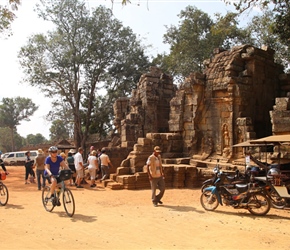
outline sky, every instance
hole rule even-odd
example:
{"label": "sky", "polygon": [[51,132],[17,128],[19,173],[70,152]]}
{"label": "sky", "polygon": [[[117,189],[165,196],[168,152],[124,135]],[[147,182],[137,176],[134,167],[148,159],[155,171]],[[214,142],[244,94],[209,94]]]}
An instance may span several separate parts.
{"label": "sky", "polygon": [[[18,96],[32,99],[32,100],[39,108],[30,119],[29,122],[24,121],[17,127],[17,131],[23,138],[30,134],[42,134],[45,138],[49,139],[49,129],[51,124],[44,119],[51,108],[50,100],[43,95],[37,88],[29,86],[29,84],[23,82],[23,73],[18,62],[17,55],[21,47],[27,43],[29,36],[36,33],[44,33],[51,28],[51,25],[39,19],[33,10],[35,5],[40,0],[22,0],[22,4],[16,13],[17,19],[13,22],[12,27],[13,36],[5,39],[0,35],[0,68],[1,80],[0,99],[6,97],[13,98]],[[205,0],[201,1],[189,0],[185,1],[181,0],[131,0],[131,4],[124,6],[121,5],[121,1],[115,0],[113,6],[111,0],[86,0],[88,9],[94,8],[100,4],[112,9],[114,16],[123,23],[124,26],[129,26],[133,31],[142,41],[143,45],[152,45],[147,54],[154,56],[158,53],[168,52],[169,47],[163,43],[163,36],[166,32],[166,26],[178,25],[179,19],[177,15],[189,5],[195,6],[213,17],[213,14],[218,12],[224,14],[229,10],[234,11],[233,6],[228,6],[221,0],[217,0],[209,1]]]}

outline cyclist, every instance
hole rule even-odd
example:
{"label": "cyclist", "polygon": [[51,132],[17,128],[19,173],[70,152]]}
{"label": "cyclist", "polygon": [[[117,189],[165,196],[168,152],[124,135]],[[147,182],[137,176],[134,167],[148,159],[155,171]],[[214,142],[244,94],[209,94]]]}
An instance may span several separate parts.
{"label": "cyclist", "polygon": [[50,190],[51,194],[51,198],[54,198],[54,192],[57,185],[57,183],[61,182],[58,178],[60,167],[61,167],[64,169],[69,169],[65,162],[61,156],[57,154],[58,152],[58,148],[54,146],[51,146],[48,151],[49,152],[49,156],[46,158],[45,163],[45,176],[49,178],[51,182],[51,186]]}
{"label": "cyclist", "polygon": [[2,151],[0,151],[0,164],[2,168],[6,175],[10,174],[8,173],[4,163],[1,157],[2,153]]}

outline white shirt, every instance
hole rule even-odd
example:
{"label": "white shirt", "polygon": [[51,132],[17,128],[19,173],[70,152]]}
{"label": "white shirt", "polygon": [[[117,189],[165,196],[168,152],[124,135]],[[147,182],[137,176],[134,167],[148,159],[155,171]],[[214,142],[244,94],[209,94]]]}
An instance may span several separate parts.
{"label": "white shirt", "polygon": [[81,167],[80,162],[83,163],[83,158],[82,156],[79,152],[75,154],[74,158],[74,162],[76,170],[80,170],[82,169],[82,165]]}
{"label": "white shirt", "polygon": [[91,154],[88,158],[89,166],[88,164],[88,169],[96,169],[97,167],[96,163],[97,157],[92,155]]}

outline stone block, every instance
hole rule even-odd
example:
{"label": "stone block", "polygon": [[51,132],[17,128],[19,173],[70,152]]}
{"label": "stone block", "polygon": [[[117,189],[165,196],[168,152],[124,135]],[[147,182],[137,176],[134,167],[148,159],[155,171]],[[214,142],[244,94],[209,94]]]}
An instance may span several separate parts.
{"label": "stone block", "polygon": [[118,167],[116,171],[116,174],[119,175],[128,175],[130,172],[130,168],[128,167]]}
{"label": "stone block", "polygon": [[138,138],[137,143],[143,145],[151,145],[151,141],[152,143],[151,139],[145,138]]}
{"label": "stone block", "polygon": [[285,98],[276,98],[275,101],[276,104],[274,110],[280,111],[285,110],[289,110],[290,108],[290,102],[288,97],[283,97]]}

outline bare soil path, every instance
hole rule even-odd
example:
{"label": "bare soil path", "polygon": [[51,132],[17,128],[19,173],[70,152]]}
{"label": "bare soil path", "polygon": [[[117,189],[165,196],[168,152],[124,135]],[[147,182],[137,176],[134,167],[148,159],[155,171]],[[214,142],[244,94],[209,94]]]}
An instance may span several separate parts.
{"label": "bare soil path", "polygon": [[1,241],[0,245],[1,249],[105,249],[209,249],[249,249],[253,250],[264,249],[290,249],[289,231],[290,211],[271,209],[267,216],[260,217],[254,216],[245,210],[236,210],[230,207],[219,206],[215,212],[206,212],[199,203],[200,189],[167,189],[163,200],[164,204],[157,207],[152,206],[150,199],[150,190],[116,190],[104,189],[98,183],[98,188],[91,189],[88,184],[82,189],[71,188],[76,202],[76,214],[71,218],[66,215],[63,206],[57,207],[50,213],[45,211],[41,201],[41,191],[37,190],[37,184],[24,185],[24,166],[14,167],[7,166],[10,174],[4,182],[8,186],[10,197],[7,205],[0,208]]}

